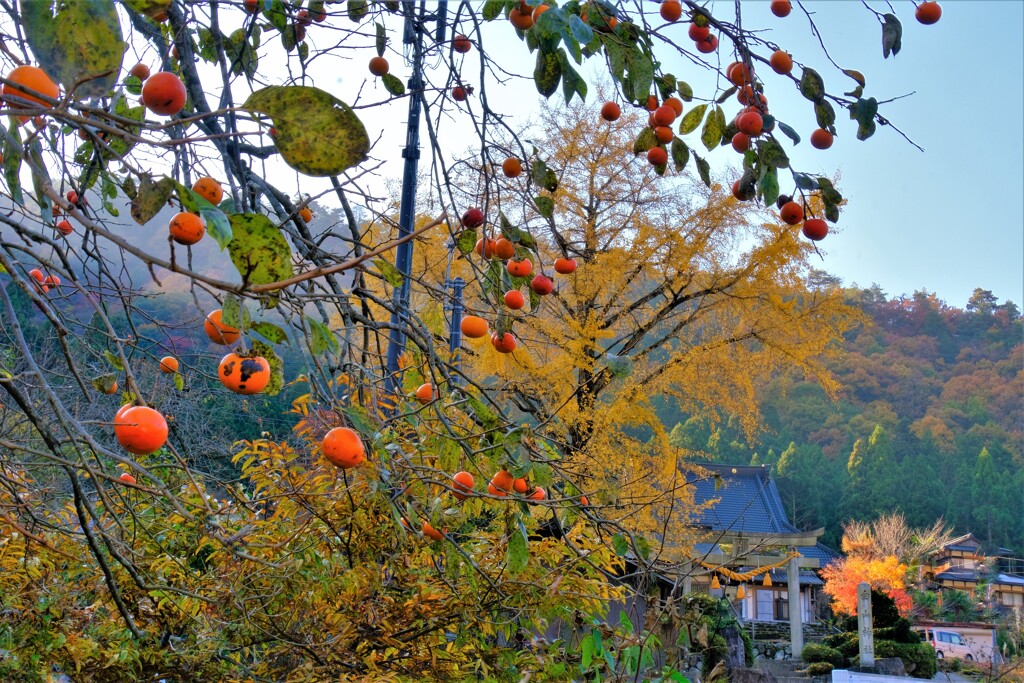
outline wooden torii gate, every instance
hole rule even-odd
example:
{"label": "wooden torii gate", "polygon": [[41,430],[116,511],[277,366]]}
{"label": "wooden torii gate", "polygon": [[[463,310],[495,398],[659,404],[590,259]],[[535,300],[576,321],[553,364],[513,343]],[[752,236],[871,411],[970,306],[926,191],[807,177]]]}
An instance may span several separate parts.
{"label": "wooden torii gate", "polygon": [[803,650],[802,607],[800,597],[800,569],[816,569],[820,567],[819,559],[800,556],[797,547],[815,546],[824,529],[820,528],[807,532],[762,534],[737,532],[715,532],[714,542],[722,551],[708,553],[691,559],[683,565],[684,572],[683,589],[684,593],[692,592],[694,576],[712,577],[719,568],[733,571],[740,567],[758,567],[777,566],[788,554],[787,571],[791,654],[796,659]]}

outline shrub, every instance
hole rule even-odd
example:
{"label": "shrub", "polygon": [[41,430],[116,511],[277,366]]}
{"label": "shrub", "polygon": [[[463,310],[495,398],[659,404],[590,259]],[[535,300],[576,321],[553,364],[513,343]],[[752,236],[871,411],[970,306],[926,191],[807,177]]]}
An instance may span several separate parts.
{"label": "shrub", "polygon": [[752,667],[754,663],[754,656],[753,641],[750,635],[746,630],[740,629],[740,635],[743,641],[744,645],[745,666]]}
{"label": "shrub", "polygon": [[843,665],[844,661],[844,656],[838,649],[825,645],[812,643],[805,646],[800,654],[803,661],[809,664],[822,663],[826,663],[830,664],[830,668]]}
{"label": "shrub", "polygon": [[825,636],[822,640],[822,644],[832,648],[839,649],[841,650],[855,633],[845,632],[841,632]]}
{"label": "shrub", "polygon": [[904,618],[898,618],[894,625],[886,627],[874,629],[875,640],[889,640],[900,643],[913,644],[921,643],[920,637],[913,631],[910,621]]}
{"label": "shrub", "polygon": [[915,644],[901,643],[885,640],[875,641],[875,657],[898,657],[903,660],[908,673],[915,678],[931,679],[937,671],[937,660],[934,649],[928,644],[924,643]]}
{"label": "shrub", "polygon": [[822,676],[831,674],[834,667],[832,663],[825,661],[818,661],[808,665],[804,672],[811,676]]}

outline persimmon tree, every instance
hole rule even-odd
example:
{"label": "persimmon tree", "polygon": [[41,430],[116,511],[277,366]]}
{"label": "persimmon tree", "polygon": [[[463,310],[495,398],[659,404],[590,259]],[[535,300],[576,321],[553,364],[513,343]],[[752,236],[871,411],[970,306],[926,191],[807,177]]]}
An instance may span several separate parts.
{"label": "persimmon tree", "polygon": [[[787,63],[749,22],[689,3],[638,4],[572,1],[543,9],[508,0],[427,9],[413,2],[44,0],[3,4],[3,173],[0,224],[0,571],[4,677],[33,679],[55,668],[93,680],[277,680],[517,678],[564,680],[572,672],[635,677],[650,653],[609,644],[599,662],[566,646],[523,645],[552,623],[584,627],[623,591],[624,556],[650,560],[639,535],[687,507],[645,397],[661,392],[693,405],[738,412],[755,428],[750,387],[785,363],[818,375],[817,357],[844,327],[848,313],[831,297],[804,288],[809,241],[822,239],[844,200],[825,169],[791,170],[786,148],[802,136],[769,115],[761,72]],[[422,108],[433,167],[427,195],[438,211],[391,237],[392,211],[374,201],[383,149],[374,145],[376,114],[409,101]],[[415,236],[445,246],[467,281],[465,304],[499,334],[494,344],[447,350],[445,285],[434,261],[414,273],[391,263],[390,251]],[[498,32],[521,39],[538,92],[567,102],[547,109],[538,148],[516,135],[497,105],[503,81]],[[862,140],[886,121],[858,71],[837,69],[855,84],[848,95],[832,95],[819,72],[805,66],[789,86],[813,108],[820,128],[810,142],[823,147],[837,131],[836,107],[848,109]],[[499,233],[537,271],[578,269],[570,279],[533,283],[527,312],[511,315],[497,304],[506,291],[506,264],[475,259]],[[365,80],[340,98],[320,82],[346,56],[370,66]],[[744,151],[730,198],[704,156],[724,143]],[[471,162],[451,164],[443,130],[469,121],[480,153]],[[701,93],[666,68],[683,57],[729,81]],[[615,107],[584,108],[591,65],[605,65]],[[893,14],[878,14],[885,53],[899,51],[902,26]],[[313,194],[340,207],[337,221],[316,221]],[[344,453],[322,439],[336,429],[354,430]],[[408,88],[394,72],[406,47],[413,67]],[[395,295],[415,277],[422,310]],[[735,93],[747,108],[730,124],[723,105]],[[404,340],[398,373],[385,359]],[[629,430],[641,426],[656,436],[650,446]]]}

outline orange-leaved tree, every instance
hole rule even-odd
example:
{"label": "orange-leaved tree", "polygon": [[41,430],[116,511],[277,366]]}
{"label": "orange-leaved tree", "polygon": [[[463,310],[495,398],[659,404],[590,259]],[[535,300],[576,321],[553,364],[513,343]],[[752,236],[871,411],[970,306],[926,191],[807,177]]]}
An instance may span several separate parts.
{"label": "orange-leaved tree", "polygon": [[856,615],[857,587],[860,582],[868,582],[873,589],[883,592],[891,597],[902,615],[908,615],[913,605],[908,589],[912,576],[923,561],[950,541],[952,534],[941,519],[928,528],[915,529],[908,526],[903,515],[899,513],[890,513],[869,522],[851,521],[845,525],[842,546],[846,556],[826,567],[822,573],[826,583],[824,589],[832,598],[834,610],[841,614]]}

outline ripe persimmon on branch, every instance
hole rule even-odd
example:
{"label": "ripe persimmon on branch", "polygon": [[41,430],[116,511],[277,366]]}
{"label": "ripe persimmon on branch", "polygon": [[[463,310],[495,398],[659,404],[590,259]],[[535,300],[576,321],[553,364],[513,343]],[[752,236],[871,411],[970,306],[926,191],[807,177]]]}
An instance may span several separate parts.
{"label": "ripe persimmon on branch", "polygon": [[[670,400],[712,420],[734,415],[751,432],[760,422],[753,399],[757,383],[793,367],[836,389],[821,360],[856,318],[835,293],[808,287],[809,259],[846,201],[826,172],[794,170],[787,152],[802,136],[773,115],[767,101],[788,96],[765,77],[771,69],[816,115],[810,145],[826,149],[840,132],[835,109],[847,109],[861,140],[889,122],[866,92],[866,76],[835,64],[813,5],[798,3],[827,60],[855,84],[851,93],[834,94],[806,55],[783,51],[754,24],[765,3],[705,7],[693,2],[433,3],[301,0],[40,0],[3,6],[0,246],[0,590],[4,594],[2,679],[86,670],[98,680],[335,680],[339,679],[460,680],[471,674],[502,680],[564,680],[598,671],[569,646],[529,650],[515,645],[555,626],[593,624],[645,574],[679,570],[698,538],[689,524],[692,458],[670,449],[652,400]],[[398,120],[407,106],[423,113],[424,145],[409,128],[403,160],[429,159],[429,167],[411,165],[404,188],[387,184]],[[604,677],[670,676],[683,660],[643,673],[629,648],[636,635],[618,630],[607,642]],[[887,55],[901,50],[902,26],[893,14],[877,14]],[[541,108],[525,106],[525,82],[547,99]],[[933,24],[940,14],[927,1],[918,6],[919,21]],[[780,18],[795,8],[776,0],[770,8]]]}

